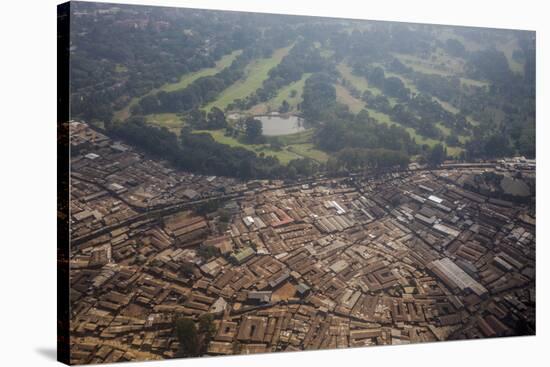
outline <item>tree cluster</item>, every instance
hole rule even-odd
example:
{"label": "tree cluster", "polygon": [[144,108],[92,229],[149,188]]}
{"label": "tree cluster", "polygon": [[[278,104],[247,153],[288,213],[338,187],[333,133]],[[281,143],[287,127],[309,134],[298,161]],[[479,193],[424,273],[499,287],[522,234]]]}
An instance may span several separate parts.
{"label": "tree cluster", "polygon": [[[165,128],[159,128],[145,124],[143,120],[134,118],[123,124],[117,124],[111,127],[107,133],[161,159],[167,160],[180,169],[203,174],[216,175],[239,178],[245,180],[257,178],[267,179],[288,178],[289,168],[281,164],[275,156],[258,156],[253,152],[241,147],[233,147],[216,142],[209,133],[194,133],[184,128],[179,139],[176,135]],[[306,171],[298,170],[292,170],[298,175]]]}

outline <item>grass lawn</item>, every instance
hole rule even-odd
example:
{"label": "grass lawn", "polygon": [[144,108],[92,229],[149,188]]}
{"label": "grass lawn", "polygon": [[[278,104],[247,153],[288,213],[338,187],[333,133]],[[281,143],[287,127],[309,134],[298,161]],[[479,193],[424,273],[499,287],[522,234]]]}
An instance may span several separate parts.
{"label": "grass lawn", "polygon": [[390,72],[385,72],[385,76],[388,77],[395,77],[401,79],[401,80],[405,86],[407,88],[413,93],[419,93],[419,92],[415,84],[409,79],[398,74]]}
{"label": "grass lawn", "polygon": [[472,87],[470,86],[477,87],[488,87],[489,85],[489,83],[485,81],[478,80],[462,77],[460,77],[460,80],[462,85]]}
{"label": "grass lawn", "polygon": [[287,164],[291,160],[303,157],[299,155],[286,149],[282,149],[281,151],[277,151],[270,148],[269,144],[246,144],[241,142],[233,137],[229,137],[224,135],[224,130],[195,130],[194,133],[207,133],[211,135],[217,142],[234,147],[241,147],[259,154],[263,152],[267,156],[273,156],[277,157],[282,164]]}
{"label": "grass lawn", "polygon": [[461,42],[465,46],[466,50],[471,52],[481,50],[482,46],[476,42],[469,39],[467,39],[460,35],[454,32],[453,28],[449,27],[440,27],[437,31],[436,35],[441,41],[445,42],[449,39],[455,39]]}
{"label": "grass lawn", "polygon": [[[394,73],[388,72],[385,71],[386,76],[394,76],[398,77],[402,80],[406,87],[410,89],[413,92],[418,93],[418,90],[415,85],[411,80],[407,78]],[[439,98],[432,96],[433,100],[437,101],[442,107],[442,108],[451,113],[456,114],[461,111],[453,105],[448,102],[440,100]],[[466,78],[460,77],[462,84],[466,85],[479,87],[488,86],[487,82]],[[465,143],[470,138],[461,134],[458,138],[461,143]],[[479,125],[479,123],[468,116],[467,119],[471,124],[475,126]],[[449,129],[440,124],[439,126],[444,132]],[[388,119],[384,117],[381,118],[385,121],[388,121]],[[391,98],[390,102],[393,106]],[[447,135],[451,132],[449,132],[445,135]],[[382,65],[379,66],[383,67]]]}
{"label": "grass lawn", "polygon": [[153,125],[161,127],[165,127],[179,135],[181,128],[185,125],[185,121],[175,113],[160,113],[158,114],[154,114],[146,115],[145,118],[147,123]]}
{"label": "grass lawn", "polygon": [[[447,102],[441,100],[436,97],[431,97],[436,101],[442,106],[442,108],[453,114],[457,114],[460,110],[451,104]],[[446,136],[449,136],[451,133],[450,129],[440,123],[437,126],[441,129]],[[458,135],[458,140],[463,144],[470,140],[470,136]],[[468,116],[466,118],[468,122],[474,126],[478,126],[479,122],[475,120]]]}
{"label": "grass lawn", "polygon": [[[394,56],[407,66],[411,67],[414,71],[426,74],[434,74],[446,77],[456,75],[462,73],[463,67],[462,63],[451,63],[452,58],[442,51],[438,51],[436,61],[430,61],[410,55],[400,54],[394,54]],[[459,77],[462,85],[467,86],[482,87],[490,85],[485,81],[478,80],[464,77]],[[406,86],[414,92],[417,92],[416,88],[413,83],[409,80],[394,73],[393,75],[401,78]],[[386,76],[392,76],[392,73],[386,72]],[[442,67],[440,64],[446,65]]]}
{"label": "grass lawn", "polygon": [[153,94],[161,90],[169,92],[185,88],[186,87],[195,80],[203,76],[208,76],[213,75],[230,65],[241,52],[241,50],[237,50],[230,54],[224,56],[216,62],[216,67],[202,69],[195,72],[182,75],[179,81],[175,83],[167,83],[159,88],[155,88],[144,95],[132,98],[126,107],[120,110],[114,112],[114,119],[117,120],[123,121],[130,117],[131,111],[130,113],[131,108],[135,105],[144,97],[148,95]]}
{"label": "grass lawn", "polygon": [[418,57],[406,54],[393,53],[394,58],[395,57],[404,64],[410,67],[415,71],[427,74],[434,74],[444,76],[449,76],[455,74],[450,70],[445,67],[438,65],[434,62],[428,61]]}
{"label": "grass lawn", "polygon": [[208,111],[215,106],[223,110],[232,102],[236,99],[244,98],[251,94],[261,87],[264,80],[268,79],[268,72],[280,63],[282,59],[286,56],[292,47],[293,45],[275,50],[270,58],[257,59],[248,64],[245,69],[245,77],[235,83],[227,88],[220,94],[216,100],[206,105],[204,109]]}
{"label": "grass lawn", "polygon": [[[382,95],[384,94],[379,88],[374,86],[370,85],[365,77],[353,74],[352,69],[350,66],[344,63],[337,64],[337,70],[341,73],[342,77],[348,81],[353,87],[362,93],[368,90],[375,96]],[[397,103],[396,99],[392,97],[388,97],[391,106],[393,106]]]}
{"label": "grass lawn", "polygon": [[181,77],[179,81],[175,83],[167,83],[162,86],[158,89],[163,91],[170,92],[186,88],[190,84],[197,79],[201,77],[207,76],[211,76],[219,72],[230,65],[242,51],[241,50],[237,50],[228,55],[224,55],[221,59],[217,61],[215,66],[210,68],[205,68],[191,73],[185,74]]}
{"label": "grass lawn", "polygon": [[352,113],[356,114],[362,110],[365,106],[365,103],[351,95],[351,93],[346,88],[339,84],[335,85],[336,92],[336,96],[337,102],[347,105]]}
{"label": "grass lawn", "polygon": [[384,65],[379,64],[377,63],[372,64],[380,67],[385,70],[384,71],[384,76],[385,74],[386,78],[393,77],[401,79],[406,88],[410,88],[408,89],[413,93],[419,93],[417,88],[413,81],[399,74],[394,73],[390,71],[387,71]]}
{"label": "grass lawn", "polygon": [[337,70],[341,73],[342,77],[348,81],[358,90],[362,93],[368,89],[369,89],[369,85],[366,78],[356,75],[352,73],[352,68],[348,66],[348,65],[344,63],[337,64]]}
{"label": "grass lawn", "polygon": [[[407,131],[411,137],[415,139],[416,143],[421,145],[425,144],[431,147],[439,143],[443,143],[442,141],[435,139],[426,137],[417,133],[414,128],[404,126],[392,120],[390,116],[386,114],[369,108],[364,108],[370,113],[368,114],[379,122],[386,124],[390,126],[395,125],[403,127]],[[448,147],[448,154],[455,156],[459,154],[462,148]]]}
{"label": "grass lawn", "polygon": [[277,136],[268,137],[268,140],[275,139],[282,143],[284,145],[291,145],[309,143],[311,142],[314,133],[314,129],[310,129],[296,133],[287,135]]}
{"label": "grass lawn", "polygon": [[506,43],[498,44],[497,49],[503,52],[506,57],[511,70],[516,73],[523,75],[524,71],[524,66],[522,62],[516,61],[513,57],[513,52],[520,49],[516,39],[509,39]]}
{"label": "grass lawn", "polygon": [[329,58],[334,55],[335,51],[334,50],[326,49],[322,48],[320,51],[320,55],[324,58]]}
{"label": "grass lawn", "polygon": [[479,126],[480,122],[469,116],[466,117],[466,118],[468,122],[474,126]]}
{"label": "grass lawn", "polygon": [[[291,112],[297,112],[297,106],[301,101],[305,80],[311,76],[311,73],[304,73],[301,79],[281,88],[276,96],[266,102],[258,104],[249,109],[248,112],[253,115],[260,115],[268,113],[272,111],[277,111],[285,99],[289,104]],[[296,92],[295,96],[291,98],[291,94],[294,89]]]}
{"label": "grass lawn", "polygon": [[269,141],[276,138],[274,137],[268,137],[268,144],[246,144],[233,137],[224,136],[224,130],[195,130],[194,133],[209,133],[217,142],[234,147],[241,147],[259,154],[263,152],[266,156],[276,156],[283,165],[294,159],[305,158],[309,158],[321,163],[328,161],[328,155],[322,151],[315,149],[311,140],[315,130],[311,129],[299,133],[280,136],[276,137],[284,146],[282,150],[279,151],[271,149]]}
{"label": "grass lawn", "polygon": [[121,64],[116,64],[115,68],[115,72],[120,73],[127,72],[128,70],[129,69],[125,66]]}
{"label": "grass lawn", "polygon": [[141,98],[142,97],[133,97],[130,101],[125,107],[120,110],[114,112],[113,118],[116,120],[123,121],[130,117],[131,112],[130,111],[131,107],[132,107],[138,103]]}
{"label": "grass lawn", "polygon": [[448,145],[447,150],[447,155],[453,157],[457,158],[461,155],[459,154],[464,151],[464,149],[460,147],[449,147]]}
{"label": "grass lawn", "polygon": [[453,114],[456,114],[461,111],[460,110],[451,104],[445,101],[443,101],[436,97],[432,97],[433,99],[434,100],[440,104],[442,108],[449,112]]}
{"label": "grass lawn", "polygon": [[[415,129],[403,125],[393,120],[390,116],[386,114],[367,107],[364,102],[352,96],[347,89],[340,85],[335,85],[336,93],[338,102],[347,105],[352,113],[357,113],[364,109],[368,111],[370,116],[379,122],[390,126],[395,125],[403,127],[418,144],[426,144],[430,146],[433,146],[438,143],[444,143],[436,139],[426,137],[417,133]],[[457,156],[463,148],[448,147],[448,154],[450,155]],[[449,129],[441,124],[438,125],[446,136],[451,133]],[[459,140],[463,143],[468,139],[466,136],[459,136]],[[452,107],[450,104],[448,107]]]}
{"label": "grass lawn", "polygon": [[[440,122],[435,125],[442,131],[445,136],[446,137],[451,135],[452,133],[451,129],[445,126]],[[470,138],[468,136],[464,135],[458,135],[458,138],[459,142],[463,143],[463,144],[467,142]]]}
{"label": "grass lawn", "polygon": [[297,154],[303,157],[306,157],[321,163],[328,161],[329,155],[322,151],[314,148],[314,145],[310,143],[306,143],[304,144],[296,144],[288,146],[288,150]]}

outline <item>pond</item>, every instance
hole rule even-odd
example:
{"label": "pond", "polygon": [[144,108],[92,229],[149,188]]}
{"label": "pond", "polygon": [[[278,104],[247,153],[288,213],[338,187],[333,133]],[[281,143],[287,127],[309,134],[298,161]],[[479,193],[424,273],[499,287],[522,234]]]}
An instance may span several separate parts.
{"label": "pond", "polygon": [[292,134],[306,130],[303,119],[297,116],[292,115],[288,116],[276,115],[265,115],[263,116],[255,116],[255,118],[261,121],[263,130],[263,135],[268,136],[275,136]]}

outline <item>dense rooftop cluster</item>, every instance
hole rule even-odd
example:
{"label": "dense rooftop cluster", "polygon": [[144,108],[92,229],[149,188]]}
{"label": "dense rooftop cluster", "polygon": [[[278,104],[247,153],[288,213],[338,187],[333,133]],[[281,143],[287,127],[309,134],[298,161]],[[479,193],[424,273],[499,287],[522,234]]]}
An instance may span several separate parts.
{"label": "dense rooftop cluster", "polygon": [[[80,123],[72,123],[71,194],[71,357],[74,364],[177,357],[180,346],[174,331],[175,318],[186,317],[196,320],[203,314],[213,314],[215,330],[205,344],[205,354],[216,355],[412,343],[444,340],[529,334],[534,332],[535,314],[535,216],[534,197],[514,202],[491,196],[490,189],[473,191],[478,175],[493,172],[512,179],[535,176],[529,162],[506,160],[495,164],[447,166],[437,170],[418,169],[363,177],[323,178],[292,184],[276,181],[239,182],[228,178],[200,176],[174,170],[162,163],[146,159],[130,147],[120,144]],[[194,206],[214,197],[223,199],[219,209],[200,214]]]}

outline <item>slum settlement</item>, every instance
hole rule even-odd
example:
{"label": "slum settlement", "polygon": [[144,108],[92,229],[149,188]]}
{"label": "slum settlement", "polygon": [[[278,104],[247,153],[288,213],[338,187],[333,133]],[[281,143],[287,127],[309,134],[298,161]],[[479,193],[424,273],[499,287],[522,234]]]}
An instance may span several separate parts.
{"label": "slum settlement", "polygon": [[280,181],[243,182],[223,177],[196,175],[171,169],[168,164],[146,158],[131,147],[112,140],[82,123],[73,122],[71,141],[71,349],[71,361],[78,364],[177,357],[181,347],[174,331],[175,320],[183,317],[197,322],[205,314],[211,315],[213,330],[201,339],[204,355],[219,355],[338,348],[517,335],[528,333],[535,320],[535,215],[532,162],[516,157],[484,165],[450,164],[431,171],[416,167],[398,172],[337,178],[324,178],[291,184]]}

